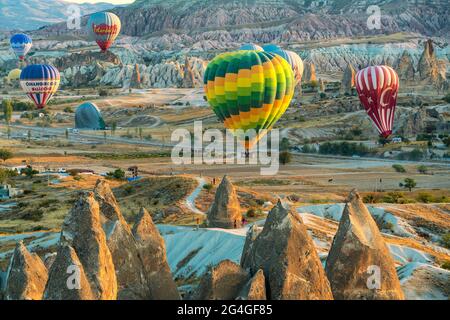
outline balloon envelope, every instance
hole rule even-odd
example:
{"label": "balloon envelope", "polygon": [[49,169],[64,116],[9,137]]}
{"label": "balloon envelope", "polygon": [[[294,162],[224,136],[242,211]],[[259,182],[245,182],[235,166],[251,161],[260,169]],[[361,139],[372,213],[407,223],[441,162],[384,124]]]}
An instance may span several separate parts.
{"label": "balloon envelope", "polygon": [[121,26],[121,22],[118,16],[112,13],[108,12],[99,12],[91,15],[88,21],[87,26],[88,31],[90,36],[98,45],[102,51],[106,51],[113,43],[120,32]]}
{"label": "balloon envelope", "polygon": [[356,88],[361,102],[370,118],[371,118],[377,129],[382,136],[386,138],[392,133],[396,103],[399,85],[399,79],[397,74],[390,66],[371,66],[358,71],[355,78],[356,82]]}
{"label": "balloon envelope", "polygon": [[22,88],[38,108],[43,108],[58,89],[60,82],[60,73],[56,68],[50,65],[30,65],[23,69],[20,76],[20,83]]}
{"label": "balloon envelope", "polygon": [[10,39],[10,45],[12,49],[16,55],[20,60],[24,60],[25,57],[27,53],[28,53],[32,46],[32,40],[29,36],[25,34],[20,33],[13,35]]}
{"label": "balloon envelope", "polygon": [[19,79],[21,74],[21,70],[19,69],[14,69],[10,71],[8,75],[8,80],[11,81],[17,80]]}
{"label": "balloon envelope", "polygon": [[294,82],[292,70],[286,61],[279,56],[262,51],[236,51],[219,55],[209,63],[205,72],[204,81],[206,96],[208,101],[219,120],[223,122],[225,127],[234,133],[238,129],[246,130],[253,129],[257,131],[266,129],[270,130],[277,120],[284,114],[292,99],[294,88]]}
{"label": "balloon envelope", "polygon": [[304,67],[303,62],[299,55],[296,53],[292,51],[282,49],[282,48],[277,45],[273,44],[270,44],[263,46],[264,51],[269,52],[280,55],[283,58],[289,63],[294,73],[295,81],[297,85],[300,81],[301,81],[303,73]]}
{"label": "balloon envelope", "polygon": [[240,50],[250,50],[263,51],[263,48],[261,46],[251,43],[245,43],[247,44],[243,44],[239,49]]}
{"label": "balloon envelope", "polygon": [[75,115],[75,127],[78,129],[105,130],[105,123],[103,119],[102,115],[99,109],[95,104],[90,102],[82,103],[76,110]]}

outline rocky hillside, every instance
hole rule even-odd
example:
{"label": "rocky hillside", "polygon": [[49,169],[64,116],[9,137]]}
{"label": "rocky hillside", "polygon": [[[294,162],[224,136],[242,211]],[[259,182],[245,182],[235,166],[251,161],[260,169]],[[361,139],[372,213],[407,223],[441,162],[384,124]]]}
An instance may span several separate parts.
{"label": "rocky hillside", "polygon": [[[59,0],[48,0],[44,1],[36,0],[23,0],[19,1],[13,0],[0,0],[0,30],[31,30],[63,21],[67,19],[67,2]],[[104,3],[90,4],[88,3],[80,4],[81,14],[88,14],[94,12],[110,9],[114,6],[106,1]]]}

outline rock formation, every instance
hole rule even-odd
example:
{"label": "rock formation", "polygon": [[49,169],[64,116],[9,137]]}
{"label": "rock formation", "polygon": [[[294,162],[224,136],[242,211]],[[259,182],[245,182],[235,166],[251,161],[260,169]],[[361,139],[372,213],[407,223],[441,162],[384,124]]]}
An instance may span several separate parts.
{"label": "rock formation", "polygon": [[414,79],[415,74],[415,70],[413,64],[410,54],[405,50],[402,55],[399,62],[398,69],[398,75],[400,80],[413,81]]}
{"label": "rock formation", "polygon": [[139,255],[144,267],[145,276],[146,276],[149,289],[149,298],[156,300],[176,300],[180,299],[177,287],[172,277],[170,269],[167,260],[164,240],[153,222],[149,213],[143,208],[142,208],[137,221],[133,228],[133,234],[138,244],[138,249]]}
{"label": "rock formation", "polygon": [[98,201],[103,224],[106,234],[108,247],[111,253],[116,273],[118,288],[118,299],[124,300],[133,299],[149,299],[148,286],[144,272],[144,268],[138,252],[137,243],[132,234],[131,229],[122,214],[116,199],[108,183],[104,180],[98,180],[94,190],[95,199]]}
{"label": "rock formation", "polygon": [[50,269],[48,281],[45,288],[44,297],[43,295],[44,300],[92,300],[95,298],[83,267],[74,249],[66,244],[59,247],[54,263]]}
{"label": "rock formation", "polygon": [[335,299],[404,299],[393,260],[375,222],[357,192],[353,190],[350,194],[346,205],[336,234],[326,262],[326,271]]}
{"label": "rock formation", "polygon": [[425,42],[424,50],[421,56],[418,64],[418,68],[419,79],[424,83],[428,83],[434,85],[438,89],[442,90],[444,88],[448,85],[446,77],[446,71],[447,69],[445,61],[436,58],[435,50],[433,45],[433,41],[430,39]]}
{"label": "rock formation", "polygon": [[196,291],[193,295],[193,300],[231,300],[236,298],[243,287],[250,279],[249,273],[243,269],[237,264],[229,260],[224,260],[210,270],[202,279]]}
{"label": "rock formation", "polygon": [[242,216],[241,209],[236,190],[226,175],[225,175],[216,191],[214,202],[212,204],[207,213],[208,219],[208,227],[229,228],[237,228],[241,227]]}
{"label": "rock formation", "polygon": [[137,89],[141,88],[141,77],[139,68],[138,64],[135,64],[130,82],[130,88],[137,88]]}
{"label": "rock formation", "polygon": [[304,62],[304,71],[302,81],[306,82],[304,83],[309,83],[313,81],[317,81],[315,65],[313,63],[309,62]]}
{"label": "rock formation", "polygon": [[241,291],[237,299],[242,300],[267,300],[266,293],[265,279],[264,275],[263,270],[260,269],[247,283]]}
{"label": "rock formation", "polygon": [[60,245],[69,245],[75,250],[87,276],[94,295],[96,299],[107,300],[117,299],[117,280],[114,266],[111,254],[106,242],[106,237],[101,225],[100,218],[99,204],[95,199],[94,193],[88,192],[81,195],[80,199],[74,205],[66,217],[62,227]]}
{"label": "rock formation", "polygon": [[5,294],[6,300],[41,300],[44,292],[45,287],[48,277],[48,273],[46,268],[40,257],[33,253],[30,253],[21,241],[17,243],[17,244],[11,259],[7,275]]}
{"label": "rock formation", "polygon": [[259,234],[255,235],[256,229],[249,232],[241,260],[241,266],[253,275],[262,269],[266,278],[267,291],[270,295],[269,299],[283,299],[306,300],[313,299],[327,300],[333,298],[330,287],[317,252],[304,224],[296,212],[285,209],[279,201],[275,207],[269,213],[263,229]]}
{"label": "rock formation", "polygon": [[345,94],[351,94],[352,90],[355,86],[355,77],[356,73],[352,65],[348,64],[344,72],[340,88],[341,92]]}

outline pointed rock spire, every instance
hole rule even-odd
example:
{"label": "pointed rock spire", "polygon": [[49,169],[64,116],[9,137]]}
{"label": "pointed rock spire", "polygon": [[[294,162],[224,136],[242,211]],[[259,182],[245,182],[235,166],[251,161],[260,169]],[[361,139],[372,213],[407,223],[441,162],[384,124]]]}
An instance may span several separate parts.
{"label": "pointed rock spire", "polygon": [[[255,275],[261,268],[266,278],[267,290],[270,294],[270,299],[295,299],[304,300],[319,299],[324,300],[333,299],[329,283],[325,275],[322,265],[311,238],[299,215],[295,212],[284,208],[280,200],[270,212],[267,218],[263,229],[248,248],[249,252],[243,252],[242,267]],[[250,232],[247,237],[251,236]]]}
{"label": "pointed rock spire", "polygon": [[356,74],[355,70],[351,64],[348,64],[344,72],[342,80],[340,89],[342,93],[347,94],[351,94],[352,90],[355,86],[355,74]]}
{"label": "pointed rock spire", "polygon": [[43,295],[48,276],[48,272],[44,264],[38,255],[29,252],[21,240],[17,244],[11,259],[7,275],[5,295],[6,300],[41,300]]}
{"label": "pointed rock spire", "polygon": [[117,298],[117,282],[114,265],[111,254],[106,242],[106,238],[100,222],[99,204],[95,199],[94,193],[88,192],[81,195],[80,199],[76,202],[66,217],[62,227],[60,245],[68,244],[74,248],[85,271],[95,297],[102,300],[109,300]]}
{"label": "pointed rock spire", "polygon": [[95,298],[83,267],[74,249],[67,245],[61,245],[58,250],[55,261],[53,263],[49,273],[49,278],[45,288],[44,297],[45,300],[93,300]]}
{"label": "pointed rock spire", "polygon": [[119,221],[123,224],[125,228],[130,229],[123,216],[121,212],[120,208],[114,195],[107,181],[102,179],[98,179],[96,183],[94,190],[95,199],[98,203],[100,211],[102,223],[106,223],[106,225],[111,222]]}
{"label": "pointed rock spire", "polygon": [[346,205],[326,263],[326,272],[332,288],[333,294],[336,299],[402,299],[404,298],[397,275],[394,262],[382,237],[377,226],[356,190],[352,190],[350,194]]}
{"label": "pointed rock spire", "polygon": [[159,300],[178,300],[180,297],[177,287],[173,279],[167,260],[164,240],[160,234],[150,215],[145,208],[142,208],[138,217],[138,219],[133,228],[133,234],[138,244],[138,250],[140,258],[142,262],[149,289],[149,295],[150,299]]}
{"label": "pointed rock spire", "polygon": [[237,299],[242,300],[267,300],[266,294],[265,277],[262,269],[260,269],[247,283],[241,291]]}
{"label": "pointed rock spire", "polygon": [[215,197],[214,201],[209,209],[207,214],[208,218],[208,224],[210,227],[227,228],[237,228],[241,227],[242,218],[241,209],[236,190],[226,175],[225,175],[216,191]]}
{"label": "pointed rock spire", "polygon": [[96,184],[94,191],[95,197],[99,204],[100,211],[100,215],[103,219],[103,227],[106,234],[108,247],[111,253],[115,268],[118,286],[118,299],[125,300],[148,299],[148,286],[144,274],[144,269],[140,259],[137,244],[134,238],[130,227],[124,218],[116,199],[107,181],[99,179]]}
{"label": "pointed rock spire", "polygon": [[197,289],[192,298],[195,300],[231,300],[236,298],[244,285],[249,281],[250,277],[249,273],[243,269],[237,264],[229,260],[224,260],[210,270],[202,279]]}

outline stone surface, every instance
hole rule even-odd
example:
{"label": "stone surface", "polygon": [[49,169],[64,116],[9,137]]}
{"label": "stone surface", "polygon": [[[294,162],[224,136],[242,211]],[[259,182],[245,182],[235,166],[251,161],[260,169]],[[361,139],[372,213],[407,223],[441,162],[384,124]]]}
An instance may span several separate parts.
{"label": "stone surface", "polygon": [[266,278],[267,292],[270,292],[270,299],[312,300],[317,299],[324,300],[333,298],[330,287],[317,252],[304,224],[296,212],[285,209],[280,201],[269,213],[263,229],[259,234],[255,235],[255,230],[249,232],[241,260],[241,266],[253,275],[261,268]]}
{"label": "stone surface", "polygon": [[106,242],[106,238],[100,222],[100,216],[99,205],[95,198],[94,193],[90,192],[86,192],[81,195],[79,199],[74,205],[66,217],[62,227],[60,245],[68,245],[74,248],[83,267],[91,286],[94,295],[96,299],[105,300],[112,300],[117,298],[117,280],[112,257]]}
{"label": "stone surface", "polygon": [[209,209],[207,213],[209,227],[228,228],[241,228],[242,218],[241,209],[237,193],[233,185],[227,176],[224,176],[219,186],[216,191],[214,201]]}
{"label": "stone surface", "polygon": [[48,272],[40,257],[35,254],[29,252],[22,242],[18,242],[11,258],[10,264],[7,275],[5,294],[5,300],[41,300],[43,295],[48,276]]}
{"label": "stone surface", "polygon": [[203,277],[197,289],[192,298],[195,300],[233,300],[237,298],[244,285],[249,281],[250,277],[248,272],[243,269],[237,264],[229,260],[224,260],[214,267],[206,274]]}
{"label": "stone surface", "polygon": [[351,94],[352,90],[355,86],[355,77],[356,73],[352,65],[348,64],[344,72],[342,80],[340,89],[342,93],[347,94]]}
{"label": "stone surface", "polygon": [[153,222],[149,213],[143,207],[133,228],[133,234],[138,244],[138,249],[139,255],[144,267],[145,276],[147,280],[149,291],[149,298],[156,300],[176,300],[180,299],[176,284],[173,279],[167,260],[164,240]]}
{"label": "stone surface", "polygon": [[98,180],[94,190],[95,197],[99,204],[100,210],[100,214],[103,219],[103,225],[106,235],[108,248],[109,248],[114,263],[118,287],[118,299],[122,300],[149,299],[148,286],[144,272],[144,267],[140,258],[136,242],[129,226],[122,214],[116,199],[108,183],[104,180]]}
{"label": "stone surface", "polygon": [[398,69],[398,75],[400,80],[413,81],[415,76],[415,71],[413,63],[410,54],[405,50],[402,55],[399,62]]}
{"label": "stone surface", "polygon": [[336,234],[326,262],[326,271],[335,299],[400,299],[404,298],[397,275],[394,262],[375,222],[357,192],[353,190],[350,194],[346,205]]}
{"label": "stone surface", "polygon": [[44,296],[44,300],[92,300],[95,298],[83,267],[74,249],[68,245],[64,245],[59,247],[56,257],[51,269],[50,269],[48,281],[45,288]]}
{"label": "stone surface", "polygon": [[247,283],[241,291],[237,299],[244,300],[267,300],[264,272],[261,268]]}

